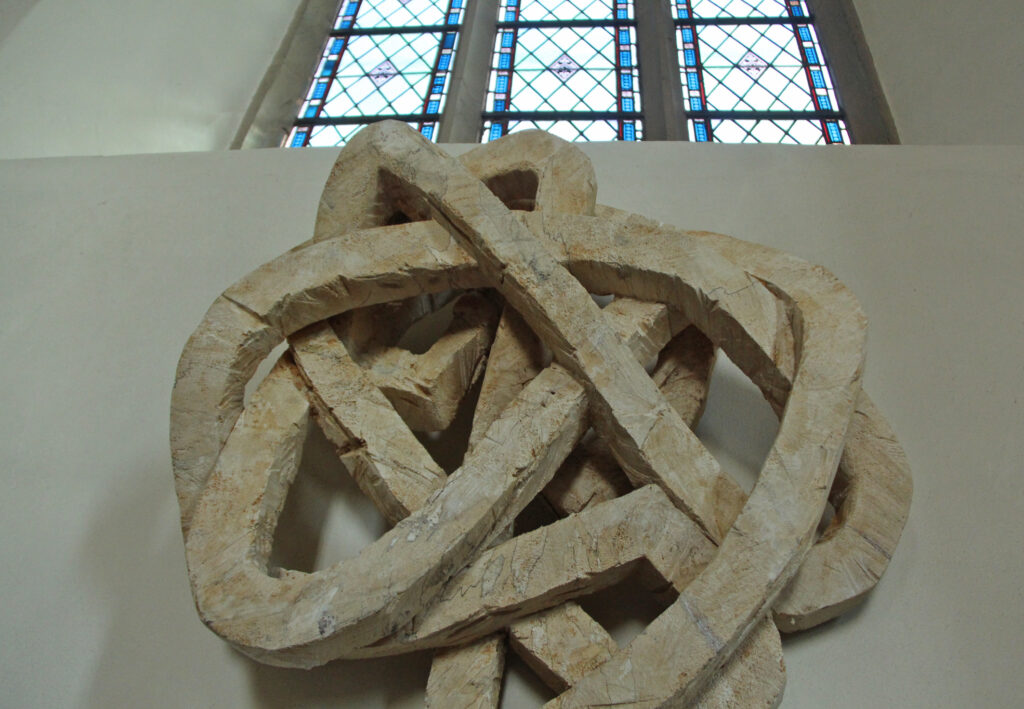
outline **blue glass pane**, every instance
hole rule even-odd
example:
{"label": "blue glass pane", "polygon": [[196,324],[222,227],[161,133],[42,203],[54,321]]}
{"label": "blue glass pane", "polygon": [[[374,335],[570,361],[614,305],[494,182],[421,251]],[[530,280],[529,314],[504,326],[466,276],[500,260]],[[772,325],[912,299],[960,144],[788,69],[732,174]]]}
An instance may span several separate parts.
{"label": "blue glass pane", "polygon": [[694,91],[700,91],[700,84],[699,75],[694,72],[688,72],[687,75],[687,86],[689,90]]}
{"label": "blue glass pane", "polygon": [[692,28],[684,28],[680,31],[682,32],[682,37],[684,42],[694,42],[694,34]]}
{"label": "blue glass pane", "polygon": [[[507,133],[513,133],[524,130],[533,129],[538,129],[546,131],[568,141],[612,141],[620,139],[620,129],[618,121],[612,120],[533,120],[509,121]],[[632,124],[634,132],[634,140],[641,140],[642,124],[637,120],[630,120],[627,125]],[[491,133],[493,126],[488,123],[485,127],[485,135],[487,140],[492,140]],[[626,126],[621,127],[621,139],[625,138]]]}
{"label": "blue glass pane", "polygon": [[627,141],[636,141],[635,129],[634,124],[628,123],[623,126],[623,139]]}
{"label": "blue glass pane", "polygon": [[312,98],[317,99],[321,99],[325,96],[327,88],[327,82],[321,82],[316,84],[312,97]]}
{"label": "blue glass pane", "polygon": [[502,35],[502,39],[501,46],[505,48],[511,48],[514,43],[514,33],[510,32],[504,32]]}
{"label": "blue glass pane", "polygon": [[842,143],[843,139],[839,126],[836,122],[827,122],[827,128],[829,137],[833,142]]}
{"label": "blue glass pane", "polygon": [[622,98],[622,110],[625,112],[634,112],[634,102],[632,98]]}
{"label": "blue glass pane", "polygon": [[499,124],[492,124],[490,131],[490,139],[494,140],[502,136],[502,126]]}
{"label": "blue glass pane", "polygon": [[509,69],[511,66],[511,54],[507,53],[503,53],[499,55],[499,63],[498,65],[500,69]]}
{"label": "blue glass pane", "polygon": [[818,95],[818,101],[819,107],[823,110],[831,110],[832,106],[828,96],[826,95]]}
{"label": "blue glass pane", "polygon": [[811,34],[809,28],[805,26],[801,26],[798,30],[799,36],[801,40],[809,42],[812,41]]}
{"label": "blue glass pane", "polygon": [[303,147],[307,133],[305,132],[296,132],[289,147]]}
{"label": "blue glass pane", "polygon": [[705,124],[701,123],[694,124],[694,129],[696,141],[701,142],[708,142],[708,136]]}
{"label": "blue glass pane", "polygon": [[631,52],[626,51],[619,53],[620,61],[620,65],[623,67],[630,67],[632,64],[632,56]]}
{"label": "blue glass pane", "polygon": [[340,38],[334,40],[329,51],[330,54],[335,55],[341,52],[344,47],[345,40]]}
{"label": "blue glass pane", "polygon": [[804,50],[808,63],[813,64],[818,64],[819,62],[817,53],[815,49],[811,47],[805,47]]}
{"label": "blue glass pane", "polygon": [[429,101],[426,112],[429,114],[435,114],[439,112],[439,108],[440,104],[439,101]]}
{"label": "blue glass pane", "polygon": [[695,50],[687,49],[684,52],[684,58],[686,66],[696,66],[696,55],[694,51]]}
{"label": "blue glass pane", "polygon": [[447,71],[449,69],[451,60],[451,54],[443,54],[439,61],[438,68],[443,71]]}
{"label": "blue glass pane", "polygon": [[[769,119],[724,119],[712,121],[713,138],[715,142],[728,143],[809,144],[822,144],[826,142],[821,121],[808,119]],[[843,130],[839,122],[832,121],[834,132],[829,132],[829,137],[836,142],[844,142]]]}
{"label": "blue glass pane", "polygon": [[812,81],[814,88],[826,88],[826,86],[822,71],[815,69],[810,72],[811,73]]}
{"label": "blue glass pane", "polygon": [[696,97],[690,97],[690,111],[702,111],[702,103],[700,98]]}
{"label": "blue glass pane", "polygon": [[428,138],[432,138],[434,129],[434,125],[424,125],[421,130],[421,132],[424,136]]}

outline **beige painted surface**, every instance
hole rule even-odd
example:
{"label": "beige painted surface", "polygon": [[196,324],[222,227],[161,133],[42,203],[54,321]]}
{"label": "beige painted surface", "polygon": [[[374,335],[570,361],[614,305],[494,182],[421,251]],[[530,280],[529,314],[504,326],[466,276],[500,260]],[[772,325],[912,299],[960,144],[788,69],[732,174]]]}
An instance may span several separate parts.
{"label": "beige painted surface", "polygon": [[[200,624],[188,593],[167,442],[169,394],[180,349],[216,295],[247,271],[311,236],[317,202],[335,152],[314,150],[0,162],[0,233],[6,252],[0,263],[0,348],[6,363],[0,378],[0,456],[2,467],[0,579],[0,681],[6,700],[17,706],[252,706],[257,707],[420,706],[430,658],[337,663],[309,672],[260,667],[233,652]],[[1021,461],[1024,424],[1024,250],[1020,245],[1023,148],[810,149],[587,145],[597,171],[600,201],[687,227],[715,230],[774,246],[831,268],[857,295],[870,319],[866,388],[892,424],[910,458],[916,485],[910,520],[887,574],[861,611],[783,643],[789,677],[783,707],[940,706],[1014,706],[1024,689],[1017,666],[1024,584]],[[777,425],[767,405],[738,375],[718,373],[699,432],[729,471],[757,470]],[[330,499],[319,556],[327,563],[353,553],[381,532],[355,494]],[[505,687],[506,706],[534,706],[543,696],[539,683],[518,678]]]}
{"label": "beige painted surface", "polygon": [[[1024,55],[1021,51],[1020,29],[1024,23],[1024,5],[1016,0],[993,0],[981,4],[944,0],[853,0],[903,144],[1024,144]],[[835,0],[817,0],[826,4]]]}
{"label": "beige painted surface", "polygon": [[227,148],[290,22],[299,1],[252,0],[161,2],[154,0],[107,0],[93,4],[66,0],[17,1],[0,16],[0,158],[8,158],[219,150]]}

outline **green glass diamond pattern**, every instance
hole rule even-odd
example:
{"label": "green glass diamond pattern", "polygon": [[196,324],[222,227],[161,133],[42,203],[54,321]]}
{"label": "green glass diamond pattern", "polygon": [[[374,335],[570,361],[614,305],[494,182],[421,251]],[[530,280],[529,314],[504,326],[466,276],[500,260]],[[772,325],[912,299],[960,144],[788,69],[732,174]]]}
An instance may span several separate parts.
{"label": "green glass diamond pattern", "polygon": [[387,0],[363,0],[354,26],[359,29],[398,27],[410,27],[442,24],[446,23],[447,0]]}
{"label": "green glass diamond pattern", "polygon": [[[555,29],[524,29],[519,31],[516,64],[512,80],[511,111],[567,111],[576,110],[605,111],[616,110],[617,100],[613,34],[610,28],[559,28]],[[571,72],[559,70],[567,66],[566,58],[579,68]]]}
{"label": "green glass diamond pattern", "polygon": [[[711,121],[714,141],[724,143],[752,143],[817,145],[825,143],[820,120],[760,120],[724,119]],[[844,142],[850,142],[844,130]],[[693,135],[692,120],[690,126],[691,139]]]}
{"label": "green glass diamond pattern", "polygon": [[704,69],[707,110],[774,110],[801,111],[814,109],[797,43],[791,27],[782,25],[718,25],[700,27],[697,34]]}
{"label": "green glass diamond pattern", "polygon": [[786,17],[787,13],[784,0],[693,0],[691,4],[693,16],[697,18],[708,19],[723,17]]}
{"label": "green glass diamond pattern", "polygon": [[[618,120],[560,120],[554,121],[532,120],[509,121],[508,128],[509,133],[538,128],[570,142],[611,141],[618,140]],[[483,141],[489,142],[489,138],[491,123],[487,121],[484,126]],[[641,121],[636,121],[636,139],[640,141],[642,128]]]}
{"label": "green glass diamond pattern", "polygon": [[321,115],[327,117],[411,114],[422,111],[423,97],[426,94],[440,37],[437,33],[358,36],[350,38],[348,48],[336,73],[337,79],[332,85]]}
{"label": "green glass diamond pattern", "polygon": [[561,21],[584,20],[608,20],[613,18],[612,4],[609,0],[521,0],[519,21]]}

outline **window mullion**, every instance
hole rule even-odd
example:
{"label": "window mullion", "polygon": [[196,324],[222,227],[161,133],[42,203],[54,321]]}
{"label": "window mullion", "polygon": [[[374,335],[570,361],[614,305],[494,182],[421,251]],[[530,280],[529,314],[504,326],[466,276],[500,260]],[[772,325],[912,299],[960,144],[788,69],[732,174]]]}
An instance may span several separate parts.
{"label": "window mullion", "polygon": [[459,49],[456,53],[451,85],[444,110],[441,117],[438,143],[479,143],[483,123],[482,112],[486,98],[490,65],[500,0],[476,0],[468,4],[463,20]]}
{"label": "window mullion", "polygon": [[896,144],[900,142],[893,118],[867,46],[856,10],[850,0],[806,0],[815,17],[815,29],[819,36],[821,49],[826,53],[827,63],[834,79],[852,140],[861,144]]}
{"label": "window mullion", "polygon": [[684,141],[688,139],[681,81],[678,66],[674,24],[669,4],[661,0],[651,2],[636,2],[634,6],[636,21],[637,45],[640,67],[640,84],[644,118],[644,140],[663,140]]}

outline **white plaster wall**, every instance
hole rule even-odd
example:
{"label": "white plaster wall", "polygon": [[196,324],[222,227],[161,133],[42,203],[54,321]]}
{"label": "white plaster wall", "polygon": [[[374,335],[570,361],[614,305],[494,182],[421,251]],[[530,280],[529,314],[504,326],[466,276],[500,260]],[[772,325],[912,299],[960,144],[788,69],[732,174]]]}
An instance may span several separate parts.
{"label": "white plaster wall", "polygon": [[[201,625],[190,597],[173,488],[167,434],[170,393],[180,349],[217,293],[250,270],[309,237],[320,193],[336,151],[314,149],[0,161],[0,353],[0,570],[0,704],[12,707],[107,707],[307,709],[422,706],[427,656],[359,663],[338,662],[309,672],[260,666],[239,656]],[[600,201],[686,227],[721,231],[784,249],[832,269],[859,297],[870,321],[865,387],[892,423],[909,456],[916,485],[909,523],[887,573],[866,605],[842,619],[786,641],[786,709],[885,707],[1019,707],[1024,685],[1019,666],[1024,604],[1024,485],[1019,474],[1024,453],[1024,265],[1018,227],[1024,219],[1024,147],[860,147],[827,149],[742,146],[603,144],[584,147],[595,163]],[[701,437],[734,456],[722,459],[730,472],[757,468],[765,451],[764,399],[739,379],[714,383]],[[522,682],[506,685],[505,708],[536,707],[540,697]],[[340,539],[358,538],[368,527],[351,513],[334,529]]]}
{"label": "white plaster wall", "polygon": [[1024,23],[1024,4],[1017,0],[993,0],[983,3],[966,3],[959,0],[854,0],[862,25],[903,144],[1024,144],[1024,53],[1020,33]]}
{"label": "white plaster wall", "polygon": [[0,158],[218,150],[227,147],[298,5],[298,0],[180,0],[171,3],[154,0],[104,0],[100,2],[76,2],[72,0],[6,0],[0,3]]}

